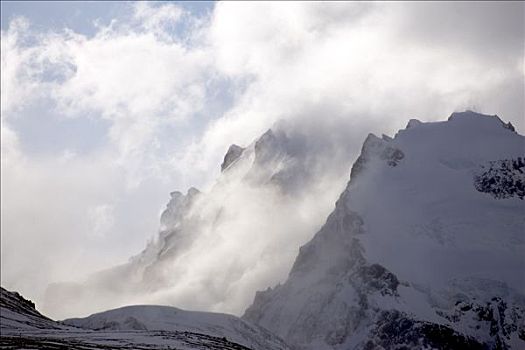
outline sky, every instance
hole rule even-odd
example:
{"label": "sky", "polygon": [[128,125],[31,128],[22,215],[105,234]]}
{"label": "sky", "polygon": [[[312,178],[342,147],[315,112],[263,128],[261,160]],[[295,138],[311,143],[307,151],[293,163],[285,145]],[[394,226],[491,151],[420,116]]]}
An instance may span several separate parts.
{"label": "sky", "polygon": [[301,128],[314,141],[319,124],[325,127],[325,132],[354,138],[358,146],[369,132],[392,135],[413,117],[425,121],[444,120],[454,111],[470,109],[511,121],[520,133],[525,133],[524,108],[524,2],[335,2],[331,3],[221,2],[2,2],[1,33],[1,285],[38,300],[49,283],[79,279],[94,271],[123,262],[143,249],[147,241],[158,233],[160,215],[174,189],[185,192],[191,185],[207,191],[219,175],[222,158],[230,144],[247,145],[276,123],[284,121]]}

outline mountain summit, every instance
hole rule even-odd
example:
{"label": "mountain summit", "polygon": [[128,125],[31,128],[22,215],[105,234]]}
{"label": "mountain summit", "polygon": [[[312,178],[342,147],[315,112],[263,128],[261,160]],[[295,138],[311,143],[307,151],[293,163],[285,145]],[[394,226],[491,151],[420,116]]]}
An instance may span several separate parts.
{"label": "mountain summit", "polygon": [[368,135],[359,157],[352,168],[350,181],[324,225],[307,244],[302,246],[285,283],[258,293],[243,317],[274,332],[299,349],[523,349],[525,345],[525,257],[525,204],[523,197],[525,182],[525,139],[497,117],[468,112],[452,114],[446,122],[425,123],[413,120],[392,138]]}

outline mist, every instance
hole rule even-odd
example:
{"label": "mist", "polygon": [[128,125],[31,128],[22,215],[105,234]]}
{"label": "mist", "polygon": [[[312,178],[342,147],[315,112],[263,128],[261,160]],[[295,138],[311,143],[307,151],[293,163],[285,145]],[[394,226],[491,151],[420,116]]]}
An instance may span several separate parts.
{"label": "mist", "polygon": [[[242,314],[256,292],[284,281],[301,245],[308,241],[324,222],[349,178],[350,168],[369,132],[392,135],[414,117],[427,121],[442,120],[456,110],[470,109],[498,115],[524,133],[524,3],[387,3],[220,3],[210,6],[209,12],[197,15],[175,3],[142,3],[131,6],[108,23],[96,23],[93,36],[62,28],[36,29],[29,18],[13,15],[6,30],[2,30],[2,208],[1,283],[35,300],[50,316],[58,318],[83,315],[124,304],[166,304],[184,308]],[[160,215],[174,189],[185,193],[192,185],[202,190],[177,222],[185,227],[172,237],[180,237],[173,254],[158,261],[155,254],[140,256],[141,250],[155,252],[162,247]],[[270,127],[280,141],[272,151],[277,157],[258,165],[253,158],[240,159],[237,167],[220,175],[220,165],[230,143],[250,148]],[[61,291],[50,298],[48,286]]]}

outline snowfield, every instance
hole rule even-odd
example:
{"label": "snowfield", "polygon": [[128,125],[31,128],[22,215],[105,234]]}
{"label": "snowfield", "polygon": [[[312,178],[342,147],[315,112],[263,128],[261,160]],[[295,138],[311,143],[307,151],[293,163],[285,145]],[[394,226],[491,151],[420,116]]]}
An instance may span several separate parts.
{"label": "snowfield", "polygon": [[108,311],[82,319],[72,319],[61,322],[54,321],[42,315],[34,308],[34,304],[16,293],[1,288],[0,303],[0,348],[4,349],[177,349],[181,350],[192,349],[265,350],[278,349],[285,350],[290,349],[284,342],[267,331],[231,315],[186,311],[170,307],[156,306],[132,306]]}
{"label": "snowfield", "polygon": [[138,306],[129,306],[92,315],[88,317],[63,320],[63,324],[86,329],[109,331],[107,330],[126,331],[173,331],[203,334],[219,338],[224,338],[252,349],[288,349],[283,341],[261,327],[252,325],[248,322],[232,315],[204,312],[187,311],[172,307],[164,306],[140,305]]}

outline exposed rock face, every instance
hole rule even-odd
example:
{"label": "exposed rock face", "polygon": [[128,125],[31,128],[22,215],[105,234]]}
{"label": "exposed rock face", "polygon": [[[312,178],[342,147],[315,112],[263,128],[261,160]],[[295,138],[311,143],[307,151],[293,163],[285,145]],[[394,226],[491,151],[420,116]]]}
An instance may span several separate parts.
{"label": "exposed rock face", "polygon": [[244,148],[234,144],[232,144],[229,148],[227,152],[224,157],[223,163],[221,165],[221,171],[224,171],[233,163],[239,158],[244,150]]}
{"label": "exposed rock face", "polygon": [[461,324],[470,326],[487,333],[491,335],[490,347],[496,349],[507,349],[511,348],[509,344],[516,338],[525,342],[525,325],[524,321],[525,310],[523,307],[523,300],[519,303],[513,303],[509,306],[503,297],[496,296],[485,302],[458,300],[449,312],[438,311],[438,314],[454,324],[461,325]]}
{"label": "exposed rock face", "polygon": [[[363,145],[361,154],[352,168],[351,179],[325,224],[309,243],[300,248],[299,254],[286,282],[256,294],[254,302],[243,317],[272,330],[298,349],[519,349],[524,348],[525,280],[517,271],[525,271],[525,238],[524,203],[520,200],[523,168],[521,158],[525,145],[525,138],[517,134],[497,117],[466,112],[453,114],[447,122],[425,123],[413,120],[393,138],[368,136]],[[473,178],[472,174],[483,164],[489,164],[489,169]],[[477,191],[490,193],[494,196],[486,196]]]}
{"label": "exposed rock face", "polygon": [[379,349],[443,349],[487,350],[487,347],[473,337],[465,335],[448,326],[422,321],[418,321],[406,314],[393,309],[392,311],[384,311],[379,314],[369,335],[369,339],[361,344],[362,348],[368,350]]}
{"label": "exposed rock face", "polygon": [[506,159],[489,162],[488,166],[482,166],[480,174],[476,175],[474,185],[478,191],[490,194],[496,198],[501,199],[513,197],[519,198],[523,200],[525,196],[525,158],[519,157],[515,159]]}

